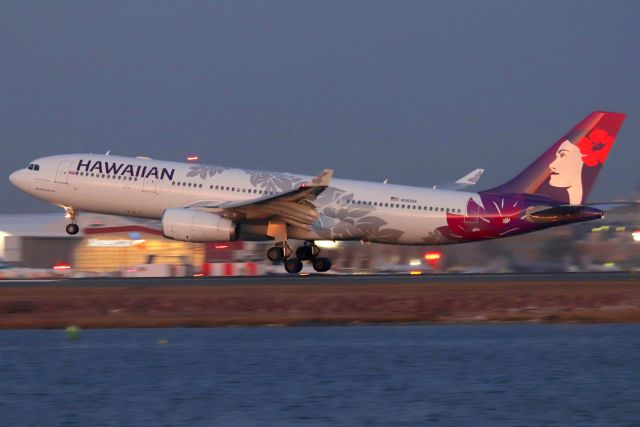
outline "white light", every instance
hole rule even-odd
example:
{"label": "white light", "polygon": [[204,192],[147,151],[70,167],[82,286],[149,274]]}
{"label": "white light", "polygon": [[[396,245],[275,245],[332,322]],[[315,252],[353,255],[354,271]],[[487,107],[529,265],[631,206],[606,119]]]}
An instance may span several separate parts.
{"label": "white light", "polygon": [[87,243],[87,247],[131,247],[136,246],[145,242],[146,241],[142,239],[138,240],[129,240],[125,239],[119,240],[110,240],[94,239],[90,239]]}
{"label": "white light", "polygon": [[636,242],[640,242],[640,231],[636,231],[632,233],[633,240]]}
{"label": "white light", "polygon": [[421,261],[416,259],[412,260],[411,260],[409,264],[411,266],[417,266],[421,265]]}
{"label": "white light", "polygon": [[333,249],[337,247],[338,247],[339,243],[334,241],[326,240],[319,240],[314,243],[320,248],[329,249]]}

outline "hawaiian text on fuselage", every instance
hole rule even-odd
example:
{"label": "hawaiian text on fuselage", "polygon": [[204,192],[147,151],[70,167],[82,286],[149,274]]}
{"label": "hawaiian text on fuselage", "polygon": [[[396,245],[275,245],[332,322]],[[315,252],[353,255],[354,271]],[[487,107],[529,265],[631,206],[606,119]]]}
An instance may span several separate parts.
{"label": "hawaiian text on fuselage", "polygon": [[155,166],[139,165],[127,164],[104,161],[93,161],[89,160],[85,161],[81,159],[78,163],[76,168],[76,172],[85,171],[83,172],[97,173],[101,173],[113,175],[125,175],[133,177],[140,177],[145,178],[154,177],[157,179],[167,179],[172,182],[175,171],[175,169],[159,168]]}

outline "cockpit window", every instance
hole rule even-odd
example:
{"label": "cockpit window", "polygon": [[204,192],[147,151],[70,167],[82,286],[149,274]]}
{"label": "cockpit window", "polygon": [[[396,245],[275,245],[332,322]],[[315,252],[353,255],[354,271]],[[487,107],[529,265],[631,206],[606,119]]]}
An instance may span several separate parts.
{"label": "cockpit window", "polygon": [[31,164],[26,168],[30,170],[38,171],[40,170],[40,166],[37,164]]}
{"label": "cockpit window", "polygon": [[30,164],[27,169],[32,170],[33,170],[34,166],[34,164]]}

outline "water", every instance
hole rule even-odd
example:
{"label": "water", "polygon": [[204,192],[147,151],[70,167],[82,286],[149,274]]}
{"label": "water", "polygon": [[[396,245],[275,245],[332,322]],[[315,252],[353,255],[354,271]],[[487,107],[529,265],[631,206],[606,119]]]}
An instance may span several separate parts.
{"label": "water", "polygon": [[640,325],[486,325],[478,326],[403,326],[114,330],[84,330],[77,341],[68,341],[63,331],[0,331],[0,425],[84,425],[228,425],[428,425],[547,426],[551,425],[608,426],[640,425]]}

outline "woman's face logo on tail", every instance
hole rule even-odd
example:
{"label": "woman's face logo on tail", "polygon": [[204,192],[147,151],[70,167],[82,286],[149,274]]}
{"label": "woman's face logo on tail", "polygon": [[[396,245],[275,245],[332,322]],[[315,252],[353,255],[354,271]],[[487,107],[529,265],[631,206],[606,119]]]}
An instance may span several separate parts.
{"label": "woman's face logo on tail", "polygon": [[549,180],[549,185],[553,187],[566,188],[569,194],[569,204],[580,204],[582,201],[582,181],[583,155],[579,148],[568,140],[564,140],[558,148],[555,159],[549,166],[551,173]]}

